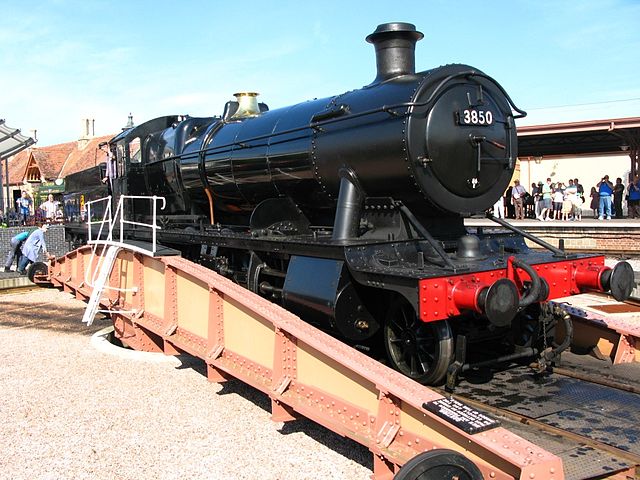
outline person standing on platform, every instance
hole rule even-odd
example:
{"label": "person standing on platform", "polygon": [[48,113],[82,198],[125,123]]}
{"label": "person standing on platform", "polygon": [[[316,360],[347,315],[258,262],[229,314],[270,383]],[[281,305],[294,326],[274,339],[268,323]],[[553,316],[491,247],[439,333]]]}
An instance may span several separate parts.
{"label": "person standing on platform", "polygon": [[48,200],[40,205],[40,209],[44,212],[46,220],[49,221],[54,221],[55,219],[59,204],[59,202],[54,200],[53,194],[48,194]]}
{"label": "person standing on platform", "polygon": [[515,207],[513,203],[513,199],[512,195],[513,187],[509,186],[506,191],[504,196],[505,202],[505,218],[515,218]]}
{"label": "person standing on platform", "polygon": [[527,193],[525,188],[520,184],[519,180],[515,180],[514,185],[512,189],[512,197],[515,208],[515,220],[524,220],[524,204],[525,196]]}
{"label": "person standing on platform", "polygon": [[27,266],[31,263],[35,263],[41,250],[48,256],[44,235],[48,229],[49,225],[45,223],[31,233],[22,246],[22,257],[19,262],[17,272],[25,276]]}
{"label": "person standing on platform", "polygon": [[105,176],[101,182],[107,184],[109,193],[111,195],[113,195],[113,183],[117,176],[117,168],[116,159],[109,147],[110,146],[106,142],[98,147],[105,152],[105,156],[106,168]]}
{"label": "person standing on platform", "polygon": [[[577,216],[577,212],[581,207],[581,201],[578,196],[578,190],[576,185],[573,179],[569,179],[569,184],[565,190],[565,201],[569,202],[567,219],[576,220]],[[565,209],[565,206],[563,202],[563,209]]]}
{"label": "person standing on platform", "polygon": [[28,195],[26,191],[22,191],[21,197],[17,199],[16,204],[16,211],[20,217],[20,221],[22,225],[26,225],[27,222],[30,216],[32,202]]}
{"label": "person standing on platform", "polygon": [[599,196],[599,213],[598,220],[602,220],[605,218],[610,221],[611,218],[612,197],[613,191],[613,184],[609,180],[609,176],[605,175],[597,185]]}
{"label": "person standing on platform", "polygon": [[538,219],[542,221],[551,220],[552,212],[552,187],[551,178],[547,178],[546,183],[542,185],[542,190],[541,188],[542,196],[542,210]]}
{"label": "person standing on platform", "polygon": [[613,202],[616,219],[623,219],[622,201],[625,189],[624,185],[622,184],[622,180],[619,176],[616,180],[616,183],[613,188]]}
{"label": "person standing on platform", "polygon": [[500,196],[495,203],[493,207],[493,216],[500,219],[504,219],[505,218],[504,197]]}
{"label": "person standing on platform", "polygon": [[553,198],[553,217],[557,220],[562,220],[562,210],[564,198],[564,186],[561,182],[557,182],[554,189]]}
{"label": "person standing on platform", "polygon": [[595,187],[591,187],[590,198],[591,196],[590,207],[593,212],[593,218],[598,218],[599,206],[599,195],[598,191]]}
{"label": "person standing on platform", "polygon": [[580,184],[578,178],[574,178],[574,185],[575,185],[577,189],[577,194],[578,196],[582,201],[583,204],[585,201],[585,191],[583,185]]}
{"label": "person standing on platform", "polygon": [[536,218],[539,216],[539,212],[541,188],[535,182],[531,184],[531,195],[533,203],[533,210],[528,216],[531,218]]}
{"label": "person standing on platform", "polygon": [[633,181],[629,183],[628,192],[628,211],[629,217],[633,219],[640,218],[640,178],[637,174]]}
{"label": "person standing on platform", "polygon": [[22,255],[21,250],[24,243],[29,236],[30,232],[25,231],[13,236],[10,241],[10,249],[8,253],[5,265],[4,272],[10,272],[14,259],[16,260],[16,266],[18,266]]}

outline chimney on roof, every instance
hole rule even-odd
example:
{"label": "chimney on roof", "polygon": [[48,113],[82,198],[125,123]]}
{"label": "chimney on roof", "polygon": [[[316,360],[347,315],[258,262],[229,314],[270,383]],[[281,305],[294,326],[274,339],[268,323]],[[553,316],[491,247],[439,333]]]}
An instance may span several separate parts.
{"label": "chimney on roof", "polygon": [[88,144],[91,139],[95,137],[95,119],[84,118],[86,119],[82,119],[81,126],[81,135],[78,141],[78,149],[81,150],[85,148]]}
{"label": "chimney on roof", "polygon": [[133,128],[135,126],[133,120],[132,113],[130,113],[128,117],[128,119],[127,123],[123,129],[122,129],[123,131],[126,130]]}

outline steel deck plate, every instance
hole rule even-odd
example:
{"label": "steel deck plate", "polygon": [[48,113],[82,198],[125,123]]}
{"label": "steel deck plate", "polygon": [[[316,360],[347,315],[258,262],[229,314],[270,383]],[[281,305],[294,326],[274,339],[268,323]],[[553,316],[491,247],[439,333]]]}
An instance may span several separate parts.
{"label": "steel deck plate", "polygon": [[499,417],[504,426],[515,433],[544,448],[562,459],[565,480],[583,480],[587,478],[595,478],[632,467],[625,460],[605,452],[600,451],[576,441],[543,431],[529,425],[523,425],[516,421],[500,416]]}
{"label": "steel deck plate", "polygon": [[493,379],[486,384],[475,385],[463,380],[455,393],[484,403],[488,405],[526,416],[544,423],[640,455],[640,395],[556,374],[551,374],[540,377],[533,374],[527,366],[512,369],[495,373]]}
{"label": "steel deck plate", "polygon": [[545,423],[595,440],[636,454],[640,454],[640,432],[637,424],[632,424],[628,419],[594,415],[591,410],[583,409],[570,409],[538,419]]}

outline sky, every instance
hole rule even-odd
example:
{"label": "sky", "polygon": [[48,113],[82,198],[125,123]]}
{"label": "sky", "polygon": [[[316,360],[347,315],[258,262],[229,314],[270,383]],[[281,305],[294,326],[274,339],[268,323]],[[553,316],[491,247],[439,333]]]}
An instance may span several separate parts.
{"label": "sky", "polygon": [[375,78],[375,49],[363,39],[383,22],[412,22],[426,37],[416,45],[416,71],[422,71],[450,63],[463,63],[476,67],[500,82],[517,106],[530,114],[517,125],[556,123],[596,119],[640,116],[640,0],[438,0],[396,1],[324,0],[320,2],[288,1],[260,1],[66,0],[16,1],[0,0],[0,119],[29,136],[37,129],[38,147],[76,140],[81,136],[81,119],[94,118],[96,136],[118,133],[131,113],[135,124],[163,115],[186,114],[194,116],[218,116],[236,91],[254,91],[273,109],[312,99],[332,96],[367,85]]}

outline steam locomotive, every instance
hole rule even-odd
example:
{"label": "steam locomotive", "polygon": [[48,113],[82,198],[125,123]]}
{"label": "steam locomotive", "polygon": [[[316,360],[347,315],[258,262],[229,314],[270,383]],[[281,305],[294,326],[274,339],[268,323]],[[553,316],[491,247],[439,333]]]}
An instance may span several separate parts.
{"label": "steam locomotive", "polygon": [[[414,45],[424,36],[410,23],[386,23],[365,38],[376,50],[377,76],[371,84],[349,92],[273,110],[258,102],[256,93],[236,93],[236,101],[228,102],[221,117],[165,116],[126,130],[108,142],[118,170],[110,182],[114,202],[122,195],[166,197],[166,208],[159,213],[158,241],[292,311],[305,320],[362,349],[384,348],[390,366],[424,384],[454,383],[458,373],[474,366],[496,361],[537,358],[540,365],[547,365],[567,346],[571,335],[570,320],[550,307],[546,301],[590,289],[609,291],[619,300],[630,296],[634,273],[624,261],[610,270],[601,256],[571,255],[501,221],[506,230],[469,232],[464,226],[463,217],[486,210],[502,195],[512,178],[517,158],[516,119],[525,115],[495,80],[471,66],[454,64],[415,73]],[[148,222],[151,212],[147,203],[135,200],[126,206],[128,217]],[[85,182],[65,199],[71,211],[83,189],[91,182]],[[149,239],[150,233],[134,227],[127,235],[140,240]],[[82,242],[84,232],[69,225],[68,232]],[[544,249],[529,249],[524,237],[540,244]],[[82,178],[94,178],[97,192],[102,171]]]}

